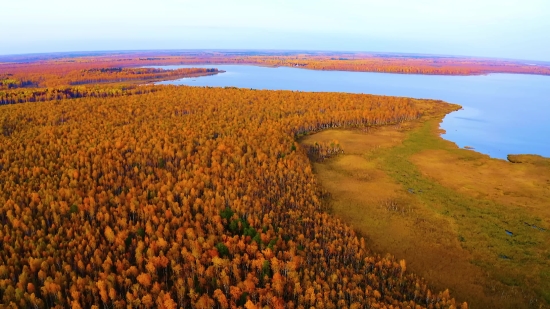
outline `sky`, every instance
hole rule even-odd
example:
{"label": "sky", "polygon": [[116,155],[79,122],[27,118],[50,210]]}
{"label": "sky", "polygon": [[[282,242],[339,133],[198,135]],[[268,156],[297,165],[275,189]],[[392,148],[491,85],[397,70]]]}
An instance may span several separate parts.
{"label": "sky", "polygon": [[0,54],[15,54],[72,51],[178,49],[264,49],[391,52],[473,56],[550,61],[550,0],[283,0],[205,0],[201,1],[173,0],[89,0],[85,1],[65,0],[6,0],[1,4],[0,33]]}

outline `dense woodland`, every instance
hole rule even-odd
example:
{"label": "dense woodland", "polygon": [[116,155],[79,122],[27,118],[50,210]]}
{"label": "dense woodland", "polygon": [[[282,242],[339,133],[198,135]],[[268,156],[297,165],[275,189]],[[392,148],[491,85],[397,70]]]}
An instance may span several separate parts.
{"label": "dense woodland", "polygon": [[235,61],[247,62],[265,65],[297,67],[316,70],[328,70],[389,73],[410,74],[443,75],[478,75],[492,73],[516,73],[531,74],[550,75],[550,65],[546,66],[541,66],[529,65],[511,62],[468,59],[446,58],[424,58],[390,57],[355,56],[353,55],[343,57],[325,56],[318,56],[296,55],[298,56],[276,57],[244,57]]}
{"label": "dense woodland", "polygon": [[50,101],[55,100],[72,99],[86,97],[96,97],[101,98],[110,97],[114,97],[152,92],[159,90],[160,89],[157,87],[132,85],[119,85],[97,86],[98,85],[90,87],[82,86],[64,86],[48,88],[32,88],[18,89],[0,90],[0,105],[9,104]]}
{"label": "dense woodland", "polygon": [[[0,90],[5,89],[10,89],[36,87],[56,87],[70,85],[76,85],[106,83],[117,83],[135,81],[151,81],[166,80],[217,74],[218,70],[214,68],[210,69],[200,68],[184,68],[169,70],[154,68],[125,68],[117,67],[115,62],[111,62],[109,66],[99,68],[80,65],[69,60],[67,63],[50,63],[27,65],[19,65],[9,68],[0,68]],[[7,70],[4,74],[2,69]]]}
{"label": "dense woodland", "polygon": [[[279,54],[267,53],[189,51],[185,52],[155,52],[131,52],[120,54],[106,54],[99,56],[64,57],[61,55],[40,57],[30,63],[19,57],[0,57],[0,89],[10,87],[56,86],[89,81],[125,81],[142,78],[135,75],[134,69],[121,73],[106,74],[103,71],[99,77],[94,70],[130,68],[152,65],[204,64],[252,64],[270,66],[284,66],[320,70],[332,70],[410,74],[453,75],[476,75],[492,73],[510,73],[550,75],[550,63],[532,63],[521,61],[459,57],[369,54],[361,53],[311,53],[307,54],[284,52]],[[200,74],[216,74],[209,72]],[[168,75],[173,73],[163,72]]]}
{"label": "dense woodland", "polygon": [[[64,86],[60,88],[34,89],[35,103],[0,105],[0,298],[6,307],[16,308],[257,308],[265,306],[279,308],[466,308],[467,304],[457,305],[448,292],[431,292],[427,282],[406,270],[405,261],[372,253],[350,227],[324,212],[323,195],[315,180],[307,153],[295,140],[302,135],[329,128],[375,126],[415,120],[441,102],[367,95],[166,86]],[[309,151],[323,158],[341,151],[335,142]],[[11,98],[29,89],[9,89]],[[111,88],[113,95],[95,95]],[[98,73],[88,68],[87,75]],[[59,97],[59,89],[67,91]]]}

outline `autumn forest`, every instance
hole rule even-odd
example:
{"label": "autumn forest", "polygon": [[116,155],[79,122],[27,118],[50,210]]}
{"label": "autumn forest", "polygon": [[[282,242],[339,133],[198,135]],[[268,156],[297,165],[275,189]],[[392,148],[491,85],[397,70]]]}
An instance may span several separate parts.
{"label": "autumn forest", "polygon": [[[433,290],[428,281],[408,270],[406,261],[383,252],[373,252],[352,227],[330,214],[326,200],[328,193],[318,184],[310,161],[323,161],[344,152],[337,140],[304,148],[297,140],[304,136],[332,128],[364,129],[416,121],[427,115],[455,110],[460,107],[440,101],[369,95],[152,85],[156,81],[224,73],[216,69],[214,64],[227,63],[302,67],[306,69],[462,75],[502,72],[550,75],[550,68],[503,61],[490,62],[473,59],[383,57],[375,55],[248,55],[213,53],[140,53],[69,57],[47,56],[26,62],[5,57],[0,64],[0,287],[1,307],[20,308],[312,308],[468,308],[466,300],[455,300],[448,290]],[[212,69],[151,69],[144,65],[179,64],[212,64]]]}

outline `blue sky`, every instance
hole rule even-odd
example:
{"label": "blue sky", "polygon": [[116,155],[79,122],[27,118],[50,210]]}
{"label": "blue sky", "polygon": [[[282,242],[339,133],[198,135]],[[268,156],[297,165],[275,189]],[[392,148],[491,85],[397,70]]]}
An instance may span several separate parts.
{"label": "blue sky", "polygon": [[18,0],[3,2],[0,7],[3,12],[0,22],[0,54],[9,54],[66,51],[122,50],[137,49],[266,49],[331,50],[447,54],[539,60],[550,61],[550,0],[339,0],[335,1],[315,0],[231,0],[206,0],[202,1],[172,0],[145,1],[141,0],[97,0],[91,1],[59,0]]}

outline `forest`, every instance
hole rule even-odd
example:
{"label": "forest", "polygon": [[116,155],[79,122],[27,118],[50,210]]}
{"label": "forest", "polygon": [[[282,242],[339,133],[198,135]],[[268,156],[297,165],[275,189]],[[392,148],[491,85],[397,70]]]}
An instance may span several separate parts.
{"label": "forest", "polygon": [[308,154],[321,161],[342,151],[337,141],[305,148],[296,141],[299,137],[330,128],[363,128],[414,121],[448,104],[438,101],[381,96],[334,93],[312,93],[245,89],[121,84],[119,80],[166,78],[181,74],[216,74],[213,70],[168,71],[124,68],[136,60],[106,61],[98,59],[49,60],[38,64],[2,64],[0,74],[18,82],[3,83],[0,111],[0,298],[8,308],[251,308],[467,308],[467,304],[456,301],[448,291],[434,291],[424,279],[408,271],[406,261],[373,252],[351,227],[328,213],[325,198],[327,194],[317,183]]}
{"label": "forest", "polygon": [[0,90],[5,89],[27,88],[38,87],[56,87],[70,85],[97,84],[102,83],[117,83],[137,81],[141,83],[201,76],[219,74],[218,70],[214,68],[210,69],[198,68],[187,69],[183,68],[171,70],[150,68],[127,68],[117,67],[115,63],[109,63],[108,66],[99,68],[95,67],[84,69],[80,66],[72,63],[66,64],[42,64],[38,67],[19,66],[10,71],[12,73],[3,73],[0,70]]}
{"label": "forest", "polygon": [[288,52],[270,53],[266,52],[190,51],[146,51],[142,52],[108,53],[97,55],[79,55],[61,54],[34,56],[31,62],[19,56],[0,56],[0,89],[23,87],[55,87],[69,84],[74,85],[86,83],[123,82],[149,79],[154,81],[215,74],[211,69],[198,69],[194,72],[175,70],[145,69],[144,66],[210,64],[248,64],[277,67],[282,66],[316,70],[330,70],[408,74],[447,75],[479,75],[493,73],[506,73],[550,75],[550,63],[478,58],[390,54],[312,52],[308,53]]}

